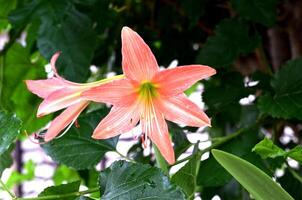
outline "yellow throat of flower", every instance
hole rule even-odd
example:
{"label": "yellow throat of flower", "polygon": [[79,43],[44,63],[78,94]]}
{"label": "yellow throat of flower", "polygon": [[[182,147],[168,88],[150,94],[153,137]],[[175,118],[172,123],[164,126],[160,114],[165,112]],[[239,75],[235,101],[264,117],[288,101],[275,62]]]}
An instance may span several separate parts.
{"label": "yellow throat of flower", "polygon": [[138,93],[140,97],[142,100],[146,100],[148,101],[153,99],[153,98],[158,96],[158,90],[157,92],[158,87],[157,85],[149,81],[145,81],[147,82],[144,82],[140,85],[138,89]]}

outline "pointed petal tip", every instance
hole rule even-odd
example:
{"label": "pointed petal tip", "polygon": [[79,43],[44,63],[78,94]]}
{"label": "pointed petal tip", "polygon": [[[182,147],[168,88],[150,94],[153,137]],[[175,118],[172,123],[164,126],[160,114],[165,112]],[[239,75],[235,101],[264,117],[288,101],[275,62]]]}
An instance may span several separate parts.
{"label": "pointed petal tip", "polygon": [[173,165],[175,162],[175,157],[171,158],[167,158],[167,161],[169,165]]}
{"label": "pointed petal tip", "polygon": [[132,29],[127,26],[124,26],[122,29],[122,34],[129,31],[134,31]]}

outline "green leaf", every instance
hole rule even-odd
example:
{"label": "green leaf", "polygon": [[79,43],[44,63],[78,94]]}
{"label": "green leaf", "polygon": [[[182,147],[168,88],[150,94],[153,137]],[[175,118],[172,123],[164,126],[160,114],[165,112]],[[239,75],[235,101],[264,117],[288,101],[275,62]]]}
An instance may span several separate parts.
{"label": "green leaf", "polygon": [[17,185],[22,183],[25,181],[29,181],[34,179],[35,177],[35,169],[36,165],[34,164],[32,160],[30,160],[24,164],[23,168],[22,173],[21,173],[17,171],[13,171],[13,172],[10,176],[6,184],[8,188],[12,188]]}
{"label": "green leaf", "polygon": [[230,65],[235,61],[239,55],[250,53],[252,51],[259,45],[260,39],[259,34],[250,34],[250,27],[242,21],[234,19],[228,19],[220,22],[217,26],[215,30],[215,35],[208,37],[199,54],[197,58],[198,63],[206,64],[217,68]]}
{"label": "green leaf", "polygon": [[258,107],[262,113],[266,113],[276,118],[280,118],[289,119],[296,118],[302,120],[302,114],[301,110],[302,104],[302,76],[301,71],[302,59],[296,59],[288,62],[275,74],[271,82],[272,87],[274,91],[273,95],[268,93],[263,96],[261,96],[258,102]]}
{"label": "green leaf", "polygon": [[41,24],[38,31],[37,42],[38,47],[42,55],[48,60],[49,60],[54,53],[58,51],[62,51],[62,54],[58,60],[57,66],[67,79],[79,82],[87,81],[86,80],[89,74],[89,67],[92,59],[96,44],[96,35],[93,29],[91,20],[85,15],[78,11],[70,1],[52,0],[54,1],[35,0],[21,8],[18,9],[10,14],[10,20],[15,27],[19,27],[32,21],[37,20],[41,20]]}
{"label": "green leaf", "polygon": [[1,106],[3,106],[5,109],[15,113],[21,119],[23,123],[22,129],[30,133],[36,131],[46,124],[49,120],[52,115],[48,116],[38,119],[36,117],[36,113],[38,105],[41,101],[36,95],[32,94],[27,90],[24,80],[41,78],[46,75],[44,68],[45,60],[38,56],[33,63],[30,58],[31,57],[30,50],[22,46],[18,43],[15,43],[6,53],[5,57],[0,58],[4,60],[4,75],[2,96],[0,96]]}
{"label": "green leaf", "polygon": [[1,4],[0,9],[0,34],[1,32],[1,31],[6,29],[7,28],[9,23],[7,17],[8,13],[13,9],[15,8],[17,1],[15,0],[0,0],[0,6]]}
{"label": "green leaf", "polygon": [[181,168],[178,172],[173,175],[171,181],[181,187],[186,194],[188,198],[189,199],[193,199],[194,197],[196,186],[197,186],[196,179],[197,176],[200,163],[200,157],[201,157],[199,153],[195,153],[194,155],[185,166]]}
{"label": "green leaf", "polygon": [[[39,197],[45,197],[51,195],[61,196],[59,199],[61,200],[73,200],[75,199],[77,195],[76,194],[79,190],[80,185],[80,181],[75,181],[77,182],[67,183],[69,184],[64,184],[57,186],[52,186],[45,189],[39,195]],[[65,195],[70,193],[74,193],[73,195],[69,195],[66,197],[62,197],[65,193]],[[51,200],[54,199],[58,199],[58,198],[59,197],[56,197],[52,198],[47,198]]]}
{"label": "green leaf", "polygon": [[68,167],[64,165],[59,165],[61,166],[57,167],[52,178],[54,182],[55,185],[59,185],[65,182],[72,182],[80,179],[80,178],[76,170],[69,168]]}
{"label": "green leaf", "polygon": [[1,155],[9,149],[10,145],[14,142],[18,135],[19,135],[21,126],[21,122],[16,116],[12,114],[8,114],[3,111],[0,110],[0,155]]}
{"label": "green leaf", "polygon": [[287,156],[301,163],[299,164],[302,164],[302,146],[300,145],[297,146],[286,153],[286,157]]}
{"label": "green leaf", "polygon": [[294,200],[285,190],[272,180],[272,178],[267,175],[262,171],[255,166],[248,162],[238,157],[228,153],[218,150],[212,150],[212,153],[216,160],[236,179],[255,199],[260,200],[274,199],[275,200]]}
{"label": "green leaf", "polygon": [[169,179],[165,176],[163,174],[160,169],[147,165],[136,163],[131,163],[124,161],[118,161],[114,163],[108,168],[100,174],[100,190],[102,195],[101,198],[102,200],[115,199],[151,199],[156,200],[167,199],[176,200],[181,199],[185,199],[185,197],[181,190],[177,187],[170,183]]}
{"label": "green leaf", "polygon": [[[202,162],[201,162],[198,175],[197,181],[198,185],[205,187],[213,187],[220,186],[224,185],[229,182],[232,178],[222,166],[211,156]],[[230,152],[241,157],[244,157],[250,154],[252,149],[257,141],[257,135],[258,129],[251,129],[245,131],[239,136],[224,144],[219,147],[219,149]]]}
{"label": "green leaf", "polygon": [[94,112],[82,116],[78,118],[79,128],[73,127],[63,136],[50,142],[46,144],[42,145],[43,148],[50,157],[54,160],[58,162],[77,169],[90,169],[100,162],[104,155],[108,151],[114,151],[117,142],[117,138],[115,138],[104,140],[96,140],[91,138],[91,133],[92,135],[94,129],[105,114],[101,112]]}
{"label": "green leaf", "polygon": [[251,150],[258,154],[264,159],[269,158],[267,157],[273,158],[277,157],[282,156],[284,155],[285,151],[274,144],[270,139],[266,138],[265,137],[262,141],[255,145],[255,147]]}
{"label": "green leaf", "polygon": [[237,12],[243,17],[252,21],[262,24],[266,26],[272,26],[275,24],[277,16],[277,8],[278,0],[264,0],[266,1],[260,0],[231,0],[232,5]]}
{"label": "green leaf", "polygon": [[10,167],[13,163],[13,160],[11,155],[13,148],[14,150],[14,145],[11,145],[8,150],[7,150],[3,153],[0,155],[0,178],[2,174],[2,173],[5,169]]}

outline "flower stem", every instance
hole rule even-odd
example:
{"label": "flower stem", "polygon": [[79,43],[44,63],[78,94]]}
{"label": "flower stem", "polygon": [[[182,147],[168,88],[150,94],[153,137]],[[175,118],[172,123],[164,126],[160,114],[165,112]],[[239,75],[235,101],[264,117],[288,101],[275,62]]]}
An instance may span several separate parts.
{"label": "flower stem", "polygon": [[0,184],[3,189],[10,195],[12,199],[16,199],[16,198],[15,194],[12,193],[6,185],[5,185],[1,179],[0,180]]}
{"label": "flower stem", "polygon": [[17,200],[43,200],[56,199],[60,199],[58,200],[68,197],[76,197],[81,196],[87,194],[93,193],[99,191],[99,189],[97,186],[96,188],[92,188],[84,191],[77,192],[73,192],[64,194],[52,195],[38,197],[30,198],[14,198]]}
{"label": "flower stem", "polygon": [[154,143],[153,146],[155,154],[157,166],[163,171],[165,175],[168,175],[168,165],[167,163],[161,154],[159,150]]}

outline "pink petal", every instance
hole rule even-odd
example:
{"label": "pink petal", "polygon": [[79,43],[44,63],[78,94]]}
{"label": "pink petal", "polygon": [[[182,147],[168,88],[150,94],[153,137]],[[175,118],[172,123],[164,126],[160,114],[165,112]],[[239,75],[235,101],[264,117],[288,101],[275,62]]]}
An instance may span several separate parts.
{"label": "pink petal", "polygon": [[51,124],[45,135],[44,141],[45,140],[47,142],[53,139],[54,138],[65,128],[74,120],[78,117],[80,113],[84,110],[89,103],[88,101],[81,101],[81,102],[71,106],[65,110],[51,122]]}
{"label": "pink petal", "polygon": [[153,110],[153,112],[151,120],[146,120],[142,119],[141,121],[143,130],[151,140],[158,148],[162,155],[169,164],[174,164],[175,162],[175,157],[171,139],[169,134],[167,125],[163,115],[159,112],[155,110]]}
{"label": "pink petal", "polygon": [[95,87],[83,92],[81,96],[85,99],[91,100],[91,101],[107,103],[118,106],[127,106],[131,105],[135,101],[137,97],[137,93],[133,85],[129,80],[130,79],[123,78],[125,79],[115,80],[110,82],[99,86]]}
{"label": "pink petal", "polygon": [[57,60],[60,55],[60,52],[56,52],[52,57],[50,63],[53,73],[54,71],[55,76],[60,77],[61,78],[59,74],[58,74],[56,69],[56,65],[55,65]]}
{"label": "pink petal", "polygon": [[109,114],[101,121],[94,131],[92,137],[96,139],[105,139],[113,137],[119,135],[132,129],[138,123],[139,119],[139,112],[137,112],[137,105],[131,105],[133,106],[125,107],[119,107],[113,106]]}
{"label": "pink petal", "polygon": [[43,80],[26,80],[25,82],[28,89],[29,90],[33,93],[37,95],[42,98],[46,98],[48,96],[53,92],[57,90],[59,90],[65,87],[66,87],[66,83],[60,79],[55,77],[52,78]]}
{"label": "pink petal", "polygon": [[127,27],[122,28],[122,54],[123,58],[122,61],[123,71],[127,78],[137,81],[150,80],[153,76],[159,69],[156,59],[148,46],[140,36],[134,31]]}
{"label": "pink petal", "polygon": [[167,120],[180,124],[190,126],[199,127],[206,126],[210,126],[210,120],[206,114],[202,111],[202,109],[192,102],[183,94],[174,97],[164,98],[160,99],[162,100],[157,101],[157,105],[160,110],[164,115]]}
{"label": "pink petal", "polygon": [[80,97],[82,90],[78,89],[70,88],[64,88],[50,94],[40,105],[38,109],[37,116],[40,117],[59,110],[68,107],[81,101],[82,101],[81,97]]}
{"label": "pink petal", "polygon": [[181,66],[171,69],[167,69],[159,72],[154,76],[152,81],[159,84],[160,89],[159,89],[161,94],[169,96],[170,95],[182,93],[183,91],[187,89],[200,79],[203,79],[211,76],[215,74],[216,70],[210,67],[201,65],[189,65],[187,66]]}

